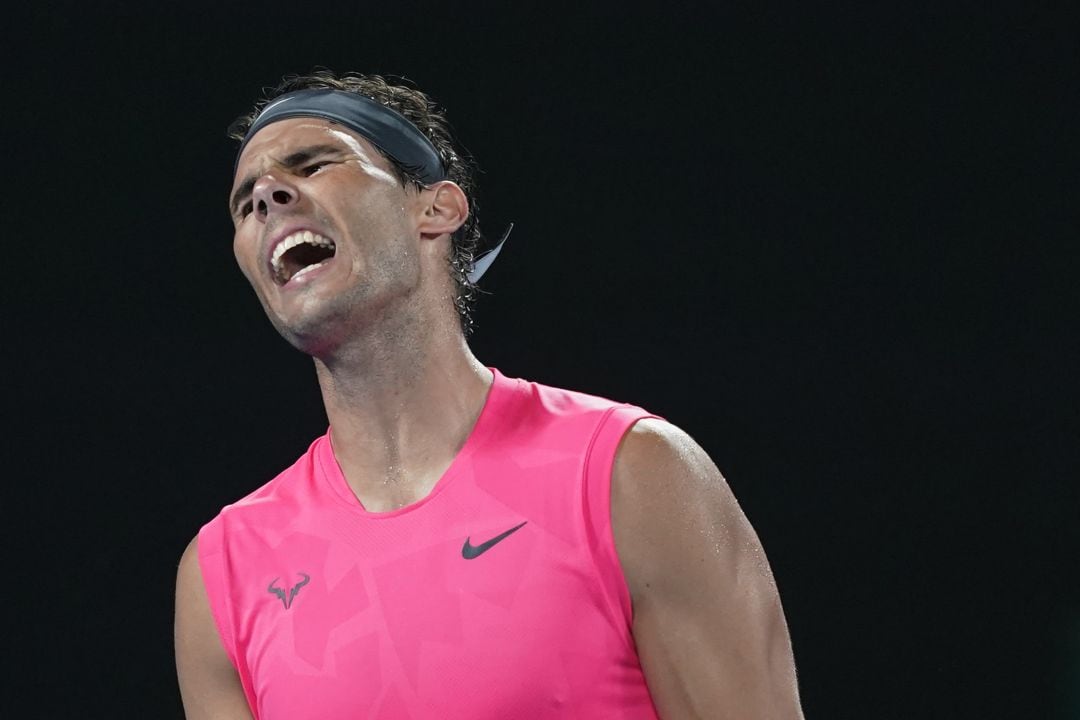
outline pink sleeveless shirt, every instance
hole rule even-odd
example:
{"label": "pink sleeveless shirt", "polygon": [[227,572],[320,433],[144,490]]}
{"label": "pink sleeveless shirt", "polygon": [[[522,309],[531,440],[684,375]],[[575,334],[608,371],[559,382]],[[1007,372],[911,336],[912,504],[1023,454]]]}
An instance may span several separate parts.
{"label": "pink sleeveless shirt", "polygon": [[227,507],[199,532],[199,560],[212,611],[224,646],[237,669],[253,713],[259,720],[559,718],[656,718],[631,636],[631,604],[614,546],[610,518],[610,479],[616,446],[631,424],[650,415],[639,408],[506,377],[494,370],[494,384],[469,439],[429,495],[413,505],[387,513],[367,513],[344,480],[327,435],[317,439],[297,463],[251,495]]}

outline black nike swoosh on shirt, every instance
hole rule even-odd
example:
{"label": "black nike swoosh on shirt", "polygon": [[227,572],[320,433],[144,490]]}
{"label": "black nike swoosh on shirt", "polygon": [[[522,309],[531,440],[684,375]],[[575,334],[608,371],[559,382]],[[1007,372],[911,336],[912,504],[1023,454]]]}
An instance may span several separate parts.
{"label": "black nike swoosh on shirt", "polygon": [[526,521],[476,546],[471,545],[469,536],[466,540],[462,548],[462,558],[469,560],[474,559],[487,551],[504,539],[525,525]]}

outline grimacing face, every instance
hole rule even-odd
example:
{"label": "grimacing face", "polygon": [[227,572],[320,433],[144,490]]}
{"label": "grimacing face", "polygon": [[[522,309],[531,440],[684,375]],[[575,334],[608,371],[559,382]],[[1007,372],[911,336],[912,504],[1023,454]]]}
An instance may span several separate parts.
{"label": "grimacing face", "polygon": [[247,144],[240,158],[230,198],[230,213],[235,226],[234,255],[276,329],[299,349],[313,353],[358,320],[357,313],[369,312],[416,288],[420,277],[418,235],[422,220],[421,191],[403,187],[388,160],[357,133],[319,118],[294,118],[277,121],[261,129]]}

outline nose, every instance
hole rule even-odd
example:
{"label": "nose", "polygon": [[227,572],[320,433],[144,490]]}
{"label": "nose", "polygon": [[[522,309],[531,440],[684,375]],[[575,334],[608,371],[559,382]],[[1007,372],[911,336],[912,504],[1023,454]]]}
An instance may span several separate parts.
{"label": "nose", "polygon": [[252,189],[252,200],[256,217],[261,221],[265,221],[272,212],[279,212],[288,210],[297,203],[299,195],[297,189],[286,181],[272,174],[267,174],[258,180]]}

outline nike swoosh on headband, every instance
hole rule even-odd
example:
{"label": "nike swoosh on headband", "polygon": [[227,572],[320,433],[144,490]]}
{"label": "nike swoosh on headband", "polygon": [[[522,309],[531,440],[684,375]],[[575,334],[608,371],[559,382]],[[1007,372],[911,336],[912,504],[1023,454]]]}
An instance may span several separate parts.
{"label": "nike swoosh on headband", "polygon": [[467,274],[468,280],[475,285],[487,271],[495,261],[508,238],[515,224],[510,223],[497,244],[491,249],[474,260],[472,267]]}

